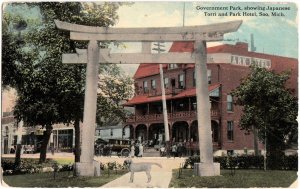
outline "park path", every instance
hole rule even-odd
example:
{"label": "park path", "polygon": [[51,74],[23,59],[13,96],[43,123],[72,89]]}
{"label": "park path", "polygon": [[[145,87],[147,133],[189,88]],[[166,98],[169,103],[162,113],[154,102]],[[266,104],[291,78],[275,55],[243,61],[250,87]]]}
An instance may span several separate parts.
{"label": "park path", "polygon": [[168,188],[170,182],[172,177],[172,172],[170,171],[166,171],[152,170],[151,173],[151,178],[152,176],[151,182],[147,183],[147,177],[145,173],[146,172],[141,172],[135,173],[134,178],[134,180],[131,184],[129,181],[130,177],[130,173],[128,173],[122,176],[117,179],[102,186],[101,188]]}
{"label": "park path", "polygon": [[[147,183],[147,177],[145,172],[138,172],[134,174],[134,181],[131,183],[129,182],[130,178],[130,173],[128,173],[102,186],[102,188],[168,188],[170,182],[172,177],[172,169],[176,169],[180,167],[180,163],[181,165],[185,160],[185,158],[175,158],[157,157],[144,157],[142,158],[133,158],[132,161],[137,163],[140,162],[153,162],[158,163],[162,165],[162,168],[159,167],[155,165],[152,165],[151,174],[151,178],[152,176],[151,182]],[[118,163],[123,164],[123,163],[126,158],[119,158],[115,157],[107,158],[99,157],[99,161],[101,158],[101,162],[111,161],[115,161]]]}

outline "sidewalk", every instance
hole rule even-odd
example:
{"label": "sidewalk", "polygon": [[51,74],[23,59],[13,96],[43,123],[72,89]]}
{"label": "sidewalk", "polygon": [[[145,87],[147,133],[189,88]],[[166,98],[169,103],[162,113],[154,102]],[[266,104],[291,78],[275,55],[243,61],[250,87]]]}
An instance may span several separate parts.
{"label": "sidewalk", "polygon": [[134,179],[133,183],[129,183],[130,177],[130,173],[128,173],[117,179],[102,186],[101,188],[154,188],[152,187],[159,188],[168,188],[168,186],[171,180],[172,176],[172,172],[170,171],[162,171],[154,170],[152,171],[151,172],[151,178],[152,176],[151,182],[147,183],[147,177],[145,172],[138,172],[134,174]]}
{"label": "sidewalk", "polygon": [[[152,187],[159,188],[168,188],[170,182],[172,177],[172,169],[176,169],[180,167],[180,164],[184,162],[186,158],[178,158],[154,157],[144,157],[142,158],[132,158],[133,162],[153,162],[158,163],[162,165],[162,168],[159,167],[155,165],[152,165],[150,174],[152,178],[151,182],[147,183],[147,177],[145,172],[136,172],[134,175],[134,179],[133,183],[130,183],[130,177],[131,173],[130,172],[107,184],[102,186],[101,188],[154,188]],[[119,158],[115,159],[119,163],[123,162],[126,159]],[[114,160],[114,158],[109,159]]]}

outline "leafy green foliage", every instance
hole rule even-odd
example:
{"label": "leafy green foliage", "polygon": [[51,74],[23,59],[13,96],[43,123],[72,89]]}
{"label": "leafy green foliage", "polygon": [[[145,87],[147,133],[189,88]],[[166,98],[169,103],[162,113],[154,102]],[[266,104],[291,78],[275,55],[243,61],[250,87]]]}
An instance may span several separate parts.
{"label": "leafy green foliage", "polygon": [[[38,161],[38,159],[22,159],[19,166],[16,166],[14,162],[14,159],[10,158],[2,158],[1,161],[1,165],[5,173],[18,174],[35,173],[42,172],[42,169],[46,167],[52,167],[52,166],[55,162],[55,161],[48,159],[43,163],[41,165]],[[9,172],[10,171],[12,172]]]}
{"label": "leafy green foliage", "polygon": [[[118,18],[116,12],[121,4],[119,3],[88,3],[68,2],[64,3],[54,2],[38,2],[36,3],[22,3],[10,4],[10,6],[20,6],[27,10],[38,8],[41,16],[40,20],[35,22],[30,22],[30,20],[25,20],[29,29],[24,32],[20,36],[24,42],[20,54],[14,53],[18,50],[17,46],[13,46],[5,52],[5,61],[3,62],[7,76],[4,81],[17,89],[18,95],[17,105],[15,106],[14,115],[19,120],[23,120],[29,126],[43,125],[48,130],[47,135],[51,135],[52,125],[56,123],[64,123],[68,124],[73,122],[79,126],[79,121],[83,119],[83,111],[85,79],[86,65],[66,65],[62,64],[62,53],[74,53],[76,48],[83,49],[87,48],[87,42],[78,42],[70,40],[69,32],[63,31],[56,28],[54,21],[56,19],[67,22],[86,25],[107,27],[113,25]],[[129,98],[132,90],[131,85],[132,81],[126,76],[114,65],[106,64],[100,66],[100,75],[104,73],[109,76],[117,78],[119,83],[113,82],[108,85],[99,85],[101,91],[105,91],[106,96],[97,95],[99,96],[98,104],[99,120],[105,120],[112,117],[123,119],[125,111],[120,108],[120,102],[125,99]],[[14,22],[14,14],[12,11],[7,18],[7,26]],[[8,46],[14,39],[8,38],[4,45]],[[7,35],[13,36],[13,33],[7,30]],[[48,141],[45,141],[42,146],[46,146]],[[114,95],[110,98],[111,91]],[[50,137],[45,135],[45,140]],[[12,55],[19,57],[11,58]]]}
{"label": "leafy green foliage", "polygon": [[244,110],[240,122],[241,128],[249,132],[250,132],[253,126],[258,130],[258,136],[261,140],[265,140],[265,133],[267,138],[267,152],[270,154],[282,153],[289,141],[292,139],[296,142],[297,134],[297,121],[296,121],[298,109],[297,104],[297,98],[291,94],[289,90],[285,88],[285,83],[289,77],[288,73],[277,74],[264,68],[255,67],[251,67],[251,73],[244,79],[239,87],[231,93],[235,96],[238,105],[242,105]]}
{"label": "leafy green foliage", "polygon": [[[229,169],[233,168],[238,169],[262,169],[264,164],[264,157],[262,156],[244,155],[240,155],[242,156],[218,156],[214,157],[214,162],[216,162],[220,163],[221,170],[222,169]],[[267,169],[282,170],[297,170],[298,168],[298,155],[291,155],[289,156],[281,156],[280,158],[276,157],[276,159],[271,159],[275,157],[269,156],[267,158]],[[190,156],[185,160],[183,168],[193,168],[195,163],[199,163],[200,161],[200,156]]]}
{"label": "leafy green foliage", "polygon": [[[58,19],[64,21],[79,24],[107,27],[113,25],[118,18],[116,12],[121,3],[81,3],[71,2],[67,3],[49,2],[42,2],[40,3],[12,4],[11,6],[23,6],[28,9],[38,7],[42,17],[40,22],[29,22],[28,26],[32,29],[21,35],[28,48],[26,52],[22,51],[20,56],[14,59],[8,56],[16,55],[13,50],[17,50],[17,48],[8,49],[5,54],[7,55],[7,60],[15,60],[9,64],[4,61],[4,66],[8,77],[4,82],[10,81],[11,85],[17,88],[19,97],[15,110],[15,114],[19,119],[23,119],[28,125],[43,125],[56,123],[60,122],[69,123],[75,120],[75,117],[82,121],[85,78],[85,65],[66,65],[62,64],[61,59],[62,53],[74,53],[76,48],[87,48],[87,43],[72,41],[69,38],[69,33],[55,28],[54,19]],[[99,83],[99,90],[104,91],[98,94],[98,121],[100,125],[105,119],[113,117],[124,117],[125,111],[120,109],[120,104],[122,100],[129,98],[132,94],[132,81],[129,77],[124,75],[116,65],[105,64],[100,66],[100,75],[105,74],[106,78],[102,79],[104,81]],[[12,14],[7,14],[7,22],[16,22]],[[17,69],[18,73],[11,73],[16,71]],[[11,38],[4,38],[8,40]]]}

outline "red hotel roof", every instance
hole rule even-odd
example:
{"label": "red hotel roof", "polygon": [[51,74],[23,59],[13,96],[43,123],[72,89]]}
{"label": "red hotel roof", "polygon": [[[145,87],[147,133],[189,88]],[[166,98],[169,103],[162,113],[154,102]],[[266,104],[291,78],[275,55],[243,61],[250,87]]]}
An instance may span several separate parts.
{"label": "red hotel roof", "polygon": [[[135,96],[123,105],[126,106],[131,106],[137,104],[147,103],[152,102],[161,101],[162,97],[161,96],[149,97],[146,95],[138,95],[136,96]],[[180,98],[196,96],[196,89],[194,88],[189,89],[185,90],[174,96],[170,95],[172,94],[166,95],[166,99],[168,100],[172,99],[176,99]],[[214,85],[210,85],[208,88],[210,92],[220,87],[220,84],[212,84]]]}
{"label": "red hotel roof", "polygon": [[[273,62],[272,63],[271,69],[276,71],[279,72],[289,69],[296,71],[298,70],[298,60],[294,58],[282,57],[283,56],[272,55],[254,52],[248,51],[248,43],[239,42],[234,45],[229,44],[225,44],[217,46],[207,48],[207,53],[229,53],[237,55],[253,57],[265,59],[269,59]],[[159,74],[159,65],[157,64],[140,64],[134,76],[134,79],[136,79],[154,75]],[[171,47],[169,51],[170,52],[192,52],[194,48],[193,46],[193,42],[174,42]],[[186,65],[189,67],[194,67],[194,64]],[[168,65],[164,64],[164,68],[168,67],[166,66]],[[295,75],[297,75],[296,72]]]}

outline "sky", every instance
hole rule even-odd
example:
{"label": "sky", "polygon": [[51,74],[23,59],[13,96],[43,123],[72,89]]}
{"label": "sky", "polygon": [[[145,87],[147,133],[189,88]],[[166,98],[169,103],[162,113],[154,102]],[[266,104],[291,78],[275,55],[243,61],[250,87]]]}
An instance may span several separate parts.
{"label": "sky", "polygon": [[[225,43],[229,44],[233,44],[239,41],[242,42],[248,42],[250,45],[250,35],[254,34],[254,43],[256,48],[256,52],[260,52],[270,54],[298,58],[298,26],[297,5],[294,3],[274,3],[235,2],[231,3],[223,2],[185,2],[185,6],[182,2],[135,2],[133,5],[120,7],[119,12],[118,10],[119,20],[115,27],[160,27],[183,26],[183,7],[185,7],[184,25],[186,26],[211,24],[236,20],[243,20],[243,23],[237,32],[230,33],[225,35],[225,41],[208,43],[207,46],[213,46]],[[133,44],[125,44],[126,48],[116,50],[115,48],[113,52],[139,52],[140,45],[131,43]],[[201,8],[217,7],[228,7],[228,10],[217,11],[213,10],[196,10]],[[135,65],[127,65],[125,67],[126,71],[134,72],[137,66]],[[289,8],[289,10],[266,10],[268,6],[271,7]],[[257,16],[243,16],[242,12],[252,13],[256,13]],[[282,13],[285,15],[277,16],[272,16],[272,12]],[[247,6],[253,8],[259,9],[255,11],[245,10]],[[203,12],[205,12],[218,14],[216,16],[209,16]],[[227,16],[218,16],[219,13],[224,13],[227,12]],[[259,12],[268,14],[270,16],[263,16],[259,14]],[[232,6],[236,9],[239,5],[242,10],[234,10],[231,6]],[[242,16],[237,16],[239,12]],[[229,12],[236,13],[234,15]]]}
{"label": "sky", "polygon": [[[134,2],[133,4],[121,6],[118,11],[119,19],[114,27],[160,27],[183,26],[183,15],[184,15],[184,26],[212,24],[242,19],[243,23],[236,33],[225,34],[224,41],[218,42],[211,42],[206,45],[211,46],[219,45],[223,43],[235,44],[237,41],[250,43],[250,34],[254,34],[254,43],[256,47],[256,52],[271,54],[289,57],[298,58],[298,26],[297,5],[294,3],[277,3],[271,2],[267,3],[255,2],[230,2],[232,3],[212,1],[208,2],[171,2]],[[124,47],[118,48],[111,46],[113,52],[141,52],[141,43],[125,43]],[[138,65],[121,65],[123,69],[131,75],[133,75]],[[269,7],[286,8],[290,10],[272,11],[266,10],[260,10]],[[215,10],[202,10],[213,7],[227,7],[228,10],[217,11]],[[252,13],[256,13],[257,16],[238,16],[239,12],[241,15],[243,12]],[[39,15],[35,11],[25,13],[31,17],[35,17]],[[277,16],[271,16],[271,12],[282,13],[285,15]],[[253,8],[261,9],[254,11],[245,10],[246,6]],[[260,16],[258,12],[266,13],[270,16]],[[170,47],[171,43],[166,43],[166,51]],[[217,13],[213,16],[208,16],[208,13]],[[232,10],[235,9],[240,6],[241,10]],[[217,15],[220,13],[225,13],[228,15]],[[182,13],[185,5],[185,14]],[[16,11],[22,12],[21,9]],[[236,14],[234,17],[232,13]]]}

